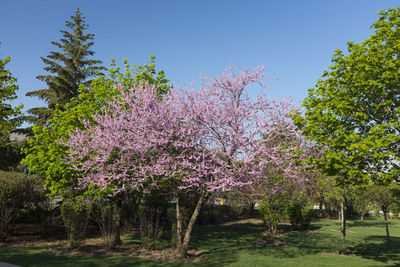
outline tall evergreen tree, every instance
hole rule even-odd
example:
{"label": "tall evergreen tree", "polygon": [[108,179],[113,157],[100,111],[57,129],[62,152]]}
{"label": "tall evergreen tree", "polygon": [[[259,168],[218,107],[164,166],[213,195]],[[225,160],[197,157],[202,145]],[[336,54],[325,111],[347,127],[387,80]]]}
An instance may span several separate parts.
{"label": "tall evergreen tree", "polygon": [[105,69],[104,67],[99,65],[103,62],[99,60],[87,59],[95,53],[90,48],[93,44],[94,34],[85,32],[89,26],[85,22],[85,18],[78,8],[74,15],[71,17],[71,21],[66,21],[66,26],[69,30],[61,30],[63,38],[58,42],[50,42],[62,51],[56,52],[52,52],[45,58],[41,57],[42,61],[46,64],[45,70],[51,74],[37,76],[38,79],[45,82],[48,88],[29,92],[25,95],[30,96],[35,96],[47,102],[48,107],[39,107],[28,110],[29,116],[24,117],[25,121],[40,125],[44,125],[47,120],[51,118],[55,109],[57,104],[61,110],[73,97],[77,97],[79,93],[79,85],[83,83],[90,84],[89,78],[95,76],[98,71]]}

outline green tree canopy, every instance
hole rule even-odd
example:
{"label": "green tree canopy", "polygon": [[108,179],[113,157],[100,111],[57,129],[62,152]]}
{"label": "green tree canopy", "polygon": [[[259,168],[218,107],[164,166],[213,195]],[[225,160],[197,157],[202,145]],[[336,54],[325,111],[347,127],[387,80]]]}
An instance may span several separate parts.
{"label": "green tree canopy", "polygon": [[308,96],[303,103],[305,110],[304,116],[300,112],[295,115],[296,124],[310,140],[321,146],[324,152],[322,157],[314,160],[324,172],[335,177],[338,184],[378,182],[384,183],[399,179],[399,159],[400,123],[399,119],[400,99],[400,8],[391,9],[379,12],[379,19],[370,27],[375,32],[362,43],[348,42],[347,46],[348,54],[337,49],[333,56],[332,64],[317,82],[315,88],[310,88]]}

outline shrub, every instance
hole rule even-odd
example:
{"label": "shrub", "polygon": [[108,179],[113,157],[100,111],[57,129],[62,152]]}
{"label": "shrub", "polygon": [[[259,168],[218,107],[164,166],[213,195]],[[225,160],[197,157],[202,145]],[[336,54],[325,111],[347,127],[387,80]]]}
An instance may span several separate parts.
{"label": "shrub", "polygon": [[304,203],[295,201],[296,202],[291,203],[288,208],[288,214],[290,222],[294,230],[307,230],[310,226],[313,215],[313,207]]}
{"label": "shrub", "polygon": [[68,238],[69,246],[74,249],[78,248],[84,243],[86,236],[86,232],[89,220],[91,208],[88,204],[83,201],[73,200],[75,201],[70,201],[64,202],[61,206],[61,213],[64,224],[65,224]]}
{"label": "shrub", "polygon": [[276,233],[279,222],[285,219],[287,215],[287,207],[289,199],[289,195],[284,193],[278,193],[273,194],[269,195],[267,194],[261,202],[259,206],[259,210],[262,218],[264,222],[268,227],[269,231],[271,235],[275,235]]}
{"label": "shrub", "polygon": [[5,241],[12,231],[15,225],[15,222],[19,215],[20,210],[31,205],[37,196],[42,191],[43,185],[43,180],[36,176],[30,176],[23,173],[13,172],[8,172],[0,171],[0,241]]}

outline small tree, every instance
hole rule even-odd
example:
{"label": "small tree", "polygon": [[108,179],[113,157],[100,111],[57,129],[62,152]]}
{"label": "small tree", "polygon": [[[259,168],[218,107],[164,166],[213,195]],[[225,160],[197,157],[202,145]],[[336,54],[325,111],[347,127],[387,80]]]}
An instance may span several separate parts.
{"label": "small tree", "polygon": [[371,186],[366,186],[362,187],[356,187],[355,190],[353,197],[353,204],[355,208],[356,208],[360,215],[361,225],[364,225],[364,217],[368,212],[372,210],[373,198],[373,187]]}
{"label": "small tree", "polygon": [[393,191],[399,190],[399,186],[394,184],[390,185],[392,186],[388,186],[378,185],[373,187],[372,190],[372,198],[374,203],[382,210],[384,217],[386,233],[386,245],[389,245],[390,243],[389,225],[387,215],[393,205],[398,201],[393,194],[394,193]]}
{"label": "small tree", "polygon": [[268,227],[269,233],[271,236],[275,236],[277,231],[279,222],[287,218],[287,210],[289,206],[290,196],[287,194],[282,192],[278,192],[270,195],[267,194],[261,202],[259,207],[262,218],[264,222]]}

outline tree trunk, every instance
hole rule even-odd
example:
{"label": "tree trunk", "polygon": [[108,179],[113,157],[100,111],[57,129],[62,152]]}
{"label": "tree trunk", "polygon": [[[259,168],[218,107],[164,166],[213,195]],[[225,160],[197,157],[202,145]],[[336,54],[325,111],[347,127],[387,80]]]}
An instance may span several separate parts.
{"label": "tree trunk", "polygon": [[361,224],[363,227],[364,223],[364,213],[361,213]]}
{"label": "tree trunk", "polygon": [[388,246],[390,242],[389,228],[388,224],[387,215],[387,211],[389,211],[385,208],[382,208],[382,210],[384,214],[385,225],[386,231],[386,245]]}
{"label": "tree trunk", "polygon": [[207,199],[208,195],[207,193],[202,193],[197,203],[189,222],[186,230],[185,233],[182,244],[179,250],[181,256],[185,257],[187,256],[187,252],[190,239],[194,224],[196,221],[200,212],[202,206],[205,200]]}
{"label": "tree trunk", "polygon": [[341,216],[342,230],[341,228],[342,236],[342,252],[344,253],[346,249],[346,217],[345,202],[344,200],[341,204]]}
{"label": "tree trunk", "polygon": [[247,215],[249,216],[247,217],[251,217],[254,216],[255,208],[255,202],[251,201],[253,202],[250,202],[249,207],[249,211]]}
{"label": "tree trunk", "polygon": [[271,236],[275,236],[276,232],[276,229],[273,216],[272,211],[272,201],[270,196],[268,201],[269,205],[269,209],[268,207],[269,215],[269,231],[271,235]]}
{"label": "tree trunk", "polygon": [[120,238],[121,229],[120,210],[118,207],[112,207],[113,211],[112,212],[112,234],[109,246],[110,248],[114,248],[122,244],[122,242]]}
{"label": "tree trunk", "polygon": [[175,194],[176,204],[176,246],[179,250],[182,246],[182,215],[180,211],[179,197],[177,193]]}

